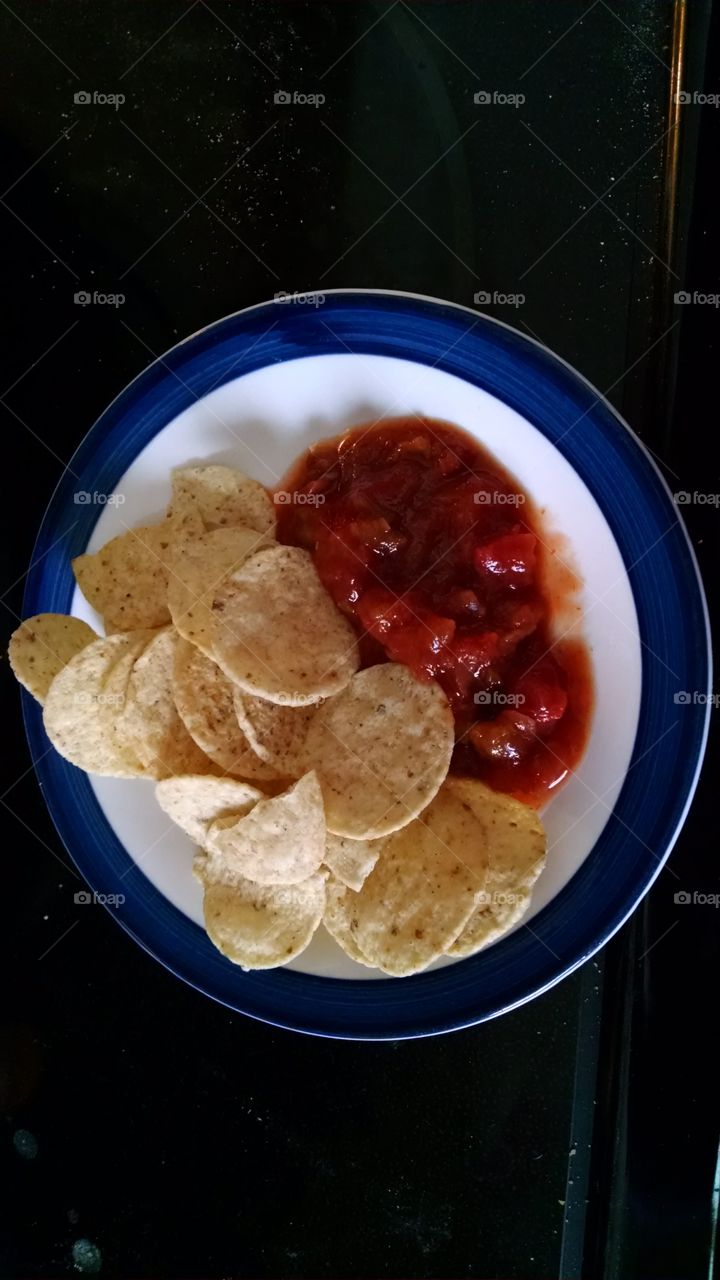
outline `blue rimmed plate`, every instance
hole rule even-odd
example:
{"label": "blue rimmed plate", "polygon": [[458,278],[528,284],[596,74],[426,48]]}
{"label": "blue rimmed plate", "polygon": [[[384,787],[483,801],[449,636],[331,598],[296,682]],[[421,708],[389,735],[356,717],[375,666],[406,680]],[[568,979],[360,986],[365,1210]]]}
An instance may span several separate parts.
{"label": "blue rimmed plate", "polygon": [[502,461],[543,509],[550,539],[577,564],[582,580],[583,627],[592,652],[597,703],[589,745],[578,770],[542,812],[549,836],[548,864],[536,888],[532,911],[510,935],[470,960],[442,963],[422,975],[400,980],[372,976],[349,960],[322,931],[292,967],[246,975],[215,951],[202,930],[200,890],[191,873],[192,847],[158,809],[151,783],[88,777],[49,750],[38,706],[24,700],[30,748],[50,812],[71,857],[96,893],[111,898],[113,915],[140,944],[186,982],[236,1010],[277,1025],[321,1035],[373,1039],[420,1036],[463,1027],[496,1015],[543,991],[593,954],[625,920],[654,880],[673,845],[692,797],[706,740],[710,663],[706,609],[693,552],[667,487],[645,449],[604,399],[578,374],[540,345],[507,327],[448,303],[398,293],[335,291],[302,300],[261,304],[224,319],[178,345],[148,368],[115,400],[87,435],[59,483],[42,524],[28,578],[24,613],[71,611],[94,620],[75,588],[69,559],[132,525],[161,516],[169,498],[169,470],[190,460],[228,461],[272,487],[308,443],[371,419],[413,412],[454,421],[472,433]]}

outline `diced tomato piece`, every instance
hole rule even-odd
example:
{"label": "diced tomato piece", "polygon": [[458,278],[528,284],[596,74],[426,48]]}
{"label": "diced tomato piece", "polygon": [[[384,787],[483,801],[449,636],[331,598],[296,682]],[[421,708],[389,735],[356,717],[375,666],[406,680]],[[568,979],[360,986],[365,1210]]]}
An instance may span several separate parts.
{"label": "diced tomato piece", "polygon": [[417,619],[407,625],[389,631],[383,642],[389,658],[408,666],[418,678],[431,678],[437,675],[448,660],[448,648],[455,632],[455,624],[453,620],[425,612],[421,619]]}
{"label": "diced tomato piece", "polygon": [[516,681],[512,690],[518,699],[522,698],[521,708],[524,714],[532,717],[539,727],[545,728],[554,724],[564,715],[568,700],[567,692],[563,684],[560,668],[551,656],[549,654]]}
{"label": "diced tomato piece", "polygon": [[383,641],[391,631],[401,628],[415,621],[415,617],[410,599],[402,599],[384,588],[378,587],[366,591],[358,605],[357,613],[362,625],[374,638]]}
{"label": "diced tomato piece", "polygon": [[476,680],[480,678],[497,655],[498,647],[498,633],[490,631],[482,631],[475,633],[471,633],[458,637],[452,645],[452,651],[457,663],[466,671],[470,679]]}
{"label": "diced tomato piece", "polygon": [[485,607],[479,599],[475,591],[468,589],[456,589],[447,592],[442,602],[444,608],[451,614],[466,623],[477,622],[485,612]]}
{"label": "diced tomato piece", "polygon": [[469,738],[473,746],[480,756],[487,760],[511,762],[522,760],[531,752],[535,743],[535,723],[532,717],[505,708],[494,721],[476,723],[469,731]]}
{"label": "diced tomato piece", "polygon": [[505,533],[476,547],[474,556],[475,568],[482,574],[495,575],[499,577],[522,577],[529,581],[534,571],[537,540],[534,534],[527,532]]}

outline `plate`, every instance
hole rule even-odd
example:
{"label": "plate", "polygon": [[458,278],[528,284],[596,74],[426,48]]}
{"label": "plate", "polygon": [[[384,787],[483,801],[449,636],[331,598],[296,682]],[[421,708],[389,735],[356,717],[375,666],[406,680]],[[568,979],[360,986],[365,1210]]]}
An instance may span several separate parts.
{"label": "plate", "polygon": [[584,630],[592,653],[597,702],[588,747],[577,771],[542,811],[549,838],[548,866],[537,884],[531,912],[511,934],[471,959],[442,962],[414,978],[371,977],[342,953],[323,930],[291,967],[246,975],[213,948],[201,927],[201,892],[191,873],[192,846],[157,807],[151,783],[88,777],[48,748],[39,706],[23,695],[30,749],[49,810],[68,852],[96,895],[125,901],[108,908],[134,939],[180,978],[233,1009],[278,1026],[321,1035],[362,1039],[395,1039],[447,1032],[499,1015],[545,990],[586,960],[620,927],[658,875],[682,824],[696,784],[707,732],[710,667],[707,614],[695,557],[672,496],[648,452],[602,396],[557,356],[510,327],[449,303],[405,294],[343,290],[252,306],[193,335],[151,365],[113,402],[84,439],[53,495],[34,550],[24,604],[25,616],[49,610],[96,619],[75,587],[69,561],[129,526],[161,517],[169,499],[169,469],[190,461],[222,461],[273,487],[309,443],[372,419],[414,412],[453,421],[477,437],[515,475],[544,513],[553,537],[570,547],[583,581]]}

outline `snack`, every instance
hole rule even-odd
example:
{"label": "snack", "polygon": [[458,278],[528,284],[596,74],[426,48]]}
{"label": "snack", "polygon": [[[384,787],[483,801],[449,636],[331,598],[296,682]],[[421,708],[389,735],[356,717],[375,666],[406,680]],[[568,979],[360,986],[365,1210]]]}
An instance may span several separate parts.
{"label": "snack", "polygon": [[39,702],[43,703],[54,678],[73,656],[98,637],[92,628],[78,618],[55,614],[42,614],[25,620],[12,636],[9,647],[8,655],[13,672],[18,680]]}
{"label": "snack", "polygon": [[321,791],[315,773],[311,771],[279,796],[258,800],[248,813],[230,821],[214,822],[208,830],[202,845],[208,855],[206,865],[210,877],[218,869],[239,875],[261,885],[291,885],[306,879],[320,867],[324,857],[326,832]]}

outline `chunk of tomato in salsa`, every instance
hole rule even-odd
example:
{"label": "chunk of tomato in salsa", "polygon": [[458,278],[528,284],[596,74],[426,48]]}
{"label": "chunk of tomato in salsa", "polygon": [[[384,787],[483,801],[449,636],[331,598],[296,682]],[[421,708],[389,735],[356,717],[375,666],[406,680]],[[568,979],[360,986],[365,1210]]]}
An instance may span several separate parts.
{"label": "chunk of tomato in salsa", "polygon": [[[521,792],[531,778],[545,791],[552,785],[550,758],[574,712],[562,664],[550,652],[550,604],[542,590],[536,515],[526,494],[491,456],[459,429],[438,421],[413,418],[358,428],[335,440],[320,442],[301,459],[281,487],[301,499],[278,506],[279,539],[311,550],[323,584],[359,631],[363,665],[388,659],[406,664],[421,679],[436,679],[446,692],[455,713],[458,742],[454,766],[500,782],[501,789]],[[583,749],[584,733],[574,733],[574,759],[556,766],[563,774]]]}

